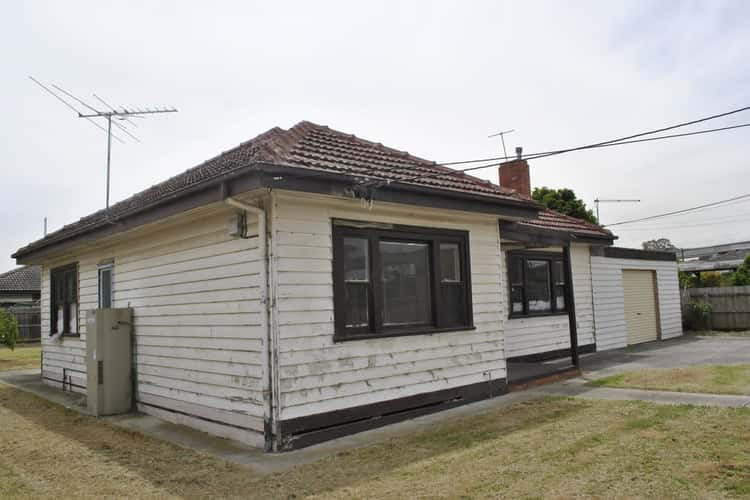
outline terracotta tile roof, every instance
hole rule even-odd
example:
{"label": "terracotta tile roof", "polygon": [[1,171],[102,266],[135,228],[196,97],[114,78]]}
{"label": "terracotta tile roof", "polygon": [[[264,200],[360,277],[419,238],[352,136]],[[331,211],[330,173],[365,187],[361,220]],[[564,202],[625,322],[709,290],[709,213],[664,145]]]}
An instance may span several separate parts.
{"label": "terracotta tile roof", "polygon": [[41,272],[39,266],[25,266],[0,274],[0,292],[25,291],[39,291],[41,288]]}
{"label": "terracotta tile roof", "polygon": [[[470,193],[503,202],[535,204],[510,189],[500,187],[488,181],[462,173],[456,175],[453,170],[430,161],[307,121],[303,121],[287,130],[276,127],[201,164],[110,206],[110,219],[117,219],[158,203],[185,190],[248,167],[262,163],[351,176],[366,179],[398,181],[425,174],[434,174],[438,176],[409,181],[409,184],[446,191],[446,196],[450,196],[450,192]],[[17,255],[63,241],[75,235],[108,223],[106,211],[100,210],[60,229],[18,250]]]}
{"label": "terracotta tile roof", "polygon": [[548,209],[545,209],[539,213],[538,219],[530,219],[519,222],[518,224],[530,227],[536,227],[542,229],[558,231],[583,236],[607,238],[612,239],[617,237],[610,231],[598,225]]}

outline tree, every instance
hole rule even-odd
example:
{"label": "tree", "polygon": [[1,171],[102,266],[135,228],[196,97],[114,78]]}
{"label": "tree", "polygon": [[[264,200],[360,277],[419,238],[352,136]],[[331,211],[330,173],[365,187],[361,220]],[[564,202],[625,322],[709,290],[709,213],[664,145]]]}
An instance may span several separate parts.
{"label": "tree", "polygon": [[577,198],[573,190],[566,188],[554,189],[544,186],[540,188],[534,188],[532,198],[546,207],[555,211],[593,223],[599,224],[592,210],[588,209],[583,201]]}
{"label": "tree", "polygon": [[745,286],[750,285],[750,255],[745,257],[744,261],[738,268],[735,272],[731,274],[730,281],[733,286]]}
{"label": "tree", "polygon": [[665,238],[661,238],[657,239],[642,242],[642,248],[645,250],[668,251],[677,251],[678,249],[669,239]]}
{"label": "tree", "polygon": [[19,333],[17,320],[13,315],[0,308],[0,345],[7,345],[11,350],[14,349]]}

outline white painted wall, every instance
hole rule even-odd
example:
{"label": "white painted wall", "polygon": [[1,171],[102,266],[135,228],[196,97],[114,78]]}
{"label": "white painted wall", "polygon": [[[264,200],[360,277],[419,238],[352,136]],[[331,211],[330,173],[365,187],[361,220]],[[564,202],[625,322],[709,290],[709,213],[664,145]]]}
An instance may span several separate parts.
{"label": "white painted wall", "polygon": [[[113,289],[115,307],[132,307],[134,312],[135,358],[137,369],[137,402],[140,411],[217,434],[261,446],[264,414],[261,351],[265,346],[265,310],[259,299],[259,275],[262,263],[258,250],[257,229],[254,224],[248,229],[253,238],[243,239],[228,236],[226,221],[235,209],[220,205],[194,211],[117,236],[113,240],[44,264],[42,278],[42,332],[44,376],[49,383],[61,387],[63,367],[72,374],[75,390],[85,393],[85,311],[97,308],[97,264],[103,260],[114,259]],[[79,321],[81,337],[50,341],[50,291],[49,270],[53,267],[75,261],[79,264]]]}
{"label": "white painted wall", "polygon": [[[445,389],[505,377],[506,373],[503,339],[504,305],[501,290],[501,260],[497,218],[451,211],[377,203],[370,210],[358,201],[276,192],[273,199],[272,220],[272,265],[276,271],[276,297],[272,325],[278,338],[279,385],[280,416],[282,420]],[[334,323],[332,273],[331,218],[342,218],[469,231],[474,322],[476,330],[333,343]]]}
{"label": "white painted wall", "polygon": [[[568,314],[560,315],[509,319],[506,312],[505,339],[507,358],[541,353],[570,348],[570,335]],[[573,281],[579,347],[595,343],[594,334],[590,257],[589,245],[573,244],[571,248],[571,269]],[[502,276],[504,303],[508,303],[508,295],[506,253],[504,250],[503,257]],[[562,247],[551,247],[540,250],[554,252],[562,252]]]}
{"label": "white painted wall", "polygon": [[598,350],[621,348],[627,346],[627,335],[624,310],[623,270],[627,269],[656,271],[661,338],[666,339],[682,335],[682,330],[677,262],[673,262],[612,258],[600,256],[591,256],[591,263],[597,345]]}

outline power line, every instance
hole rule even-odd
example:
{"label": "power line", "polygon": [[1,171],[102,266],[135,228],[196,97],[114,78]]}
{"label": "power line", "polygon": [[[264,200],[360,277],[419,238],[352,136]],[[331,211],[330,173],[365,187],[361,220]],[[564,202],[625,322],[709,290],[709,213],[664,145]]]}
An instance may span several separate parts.
{"label": "power line", "polygon": [[[536,157],[547,156],[584,149],[593,148],[610,144],[611,143],[631,143],[629,142],[622,142],[640,137],[687,126],[731,115],[750,110],[750,106],[745,107],[714,115],[653,130],[639,133],[617,139],[614,139],[593,144],[571,148],[548,151],[544,152],[527,154],[521,156],[525,159],[531,156]],[[435,166],[446,166],[504,160],[516,158],[515,156],[502,156],[489,158],[449,162],[441,163]]]}
{"label": "power line", "polygon": [[748,220],[749,213],[743,213],[733,217],[725,217],[716,219],[704,220],[698,220],[694,223],[680,223],[685,221],[676,221],[679,225],[670,225],[670,222],[665,225],[651,225],[631,227],[626,227],[618,229],[618,231],[654,231],[687,228],[701,226],[720,224],[729,224],[737,222],[742,222]]}
{"label": "power line", "polygon": [[621,221],[603,226],[606,227],[610,227],[619,225],[628,224],[670,216],[694,211],[702,209],[716,206],[741,199],[750,198],[750,193],[731,198],[693,207],[670,212],[642,218],[623,221]]}
{"label": "power line", "polygon": [[[750,127],[750,123],[746,123],[736,125],[684,133],[645,138],[615,142],[600,143],[574,148],[522,155],[521,159],[536,159],[564,153],[582,150],[593,149],[662,140],[691,136],[718,132],[742,128]],[[455,175],[466,172],[501,165],[506,162],[503,161],[444,172],[435,172],[415,176],[404,179],[394,180],[382,179],[388,184],[400,183],[429,178]],[[483,160],[469,160],[463,163],[470,163],[482,161]],[[519,157],[497,157],[505,160]],[[436,164],[433,167],[445,166],[449,164]]]}
{"label": "power line", "polygon": [[745,218],[741,219],[736,219],[719,222],[715,222],[691,224],[675,226],[661,227],[630,228],[623,228],[618,230],[618,233],[623,231],[640,232],[655,232],[666,231],[699,227],[714,226],[720,224],[727,224],[741,223],[750,221],[750,218]]}
{"label": "power line", "polygon": [[[694,222],[721,222],[728,221],[739,216],[750,215],[750,213],[728,214],[718,214],[720,218],[712,219],[705,219],[697,218],[703,215],[711,215],[696,211],[673,215],[669,220],[646,221],[638,223],[632,223],[638,228],[643,227],[655,229],[662,227],[666,227],[675,224],[684,224],[688,225]],[[726,208],[731,208],[738,204],[746,203],[750,202],[750,198],[741,199],[701,210],[720,210]],[[619,231],[634,229],[631,224],[629,227],[622,227],[617,230]],[[690,219],[684,219],[684,217],[690,217]]]}

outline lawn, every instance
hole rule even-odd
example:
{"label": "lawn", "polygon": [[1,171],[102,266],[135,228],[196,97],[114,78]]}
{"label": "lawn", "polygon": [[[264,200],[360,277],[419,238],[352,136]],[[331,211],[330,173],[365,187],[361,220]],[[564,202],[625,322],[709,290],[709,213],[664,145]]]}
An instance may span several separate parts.
{"label": "lawn", "polygon": [[750,410],[679,406],[660,406],[637,402],[591,401],[567,399],[538,400],[445,422],[428,430],[338,454],[284,473],[261,476],[235,465],[96,421],[2,384],[0,389],[0,497],[203,497],[302,498],[506,497],[510,498],[591,496],[598,497],[717,497],[750,495]]}
{"label": "lawn", "polygon": [[24,369],[39,368],[40,364],[40,348],[38,345],[28,346],[17,345],[15,349],[11,350],[6,347],[0,346],[0,371],[17,370]]}
{"label": "lawn", "polygon": [[740,365],[714,365],[692,366],[680,368],[648,369],[633,371],[592,381],[589,385],[620,388],[636,388],[641,389],[699,393],[750,395],[750,364]]}

